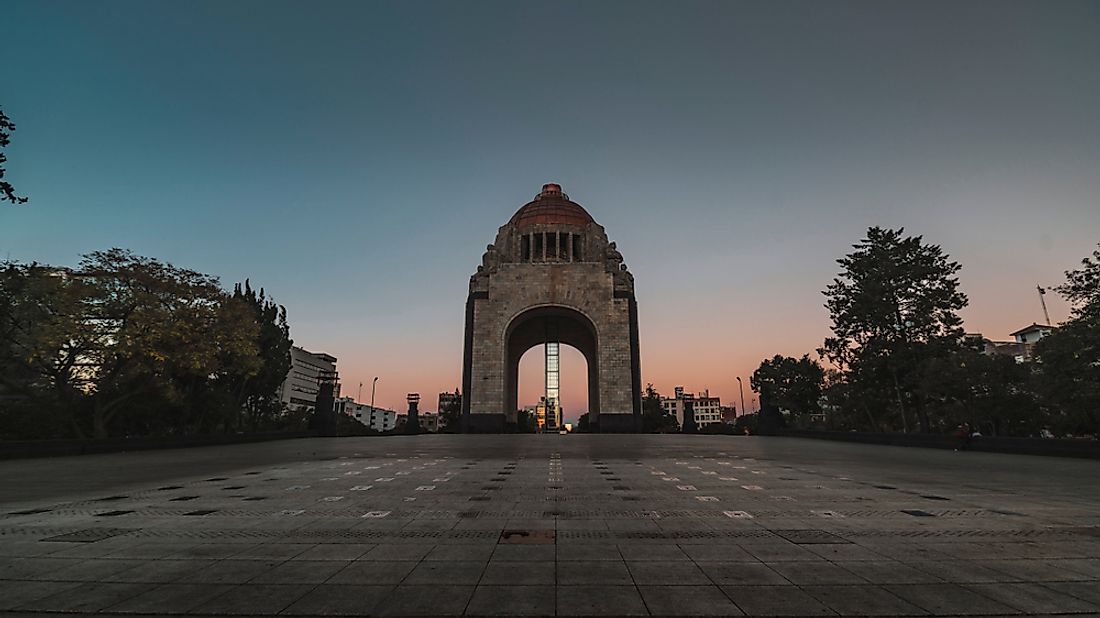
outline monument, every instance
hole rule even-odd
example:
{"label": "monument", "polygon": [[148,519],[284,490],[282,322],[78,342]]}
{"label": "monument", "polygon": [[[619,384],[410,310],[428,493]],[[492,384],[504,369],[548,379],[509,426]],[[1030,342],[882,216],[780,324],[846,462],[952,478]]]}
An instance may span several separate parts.
{"label": "monument", "polygon": [[494,243],[488,245],[475,274],[471,277],[466,309],[463,374],[462,427],[465,432],[488,433],[508,431],[515,424],[518,407],[518,369],[521,356],[533,346],[566,344],[579,350],[587,361],[589,419],[593,432],[635,432],[640,429],[641,395],[637,305],[634,293],[634,280],[614,242],[610,242],[602,226],[581,206],[569,198],[558,184],[546,184],[535,198],[517,211],[498,231]]}

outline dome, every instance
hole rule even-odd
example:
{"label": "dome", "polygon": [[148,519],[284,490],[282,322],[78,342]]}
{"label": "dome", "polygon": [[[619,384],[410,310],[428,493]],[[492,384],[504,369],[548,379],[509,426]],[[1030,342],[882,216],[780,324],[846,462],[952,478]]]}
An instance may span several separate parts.
{"label": "dome", "polygon": [[523,228],[535,225],[570,225],[583,228],[590,223],[594,223],[594,219],[582,206],[570,200],[568,196],[562,192],[561,186],[553,183],[543,185],[541,192],[536,196],[534,200],[526,204],[515,213],[509,222],[519,228]]}

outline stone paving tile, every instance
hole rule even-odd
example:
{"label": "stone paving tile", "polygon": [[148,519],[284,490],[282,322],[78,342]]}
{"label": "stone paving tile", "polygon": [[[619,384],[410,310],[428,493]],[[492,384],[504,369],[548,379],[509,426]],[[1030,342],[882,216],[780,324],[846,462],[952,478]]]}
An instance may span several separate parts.
{"label": "stone paving tile", "polygon": [[379,544],[360,557],[359,560],[372,561],[414,561],[418,562],[426,557],[435,547],[434,545],[394,544]]}
{"label": "stone paving tile", "polygon": [[434,548],[423,558],[428,561],[475,561],[486,562],[492,557],[495,546],[488,544],[473,545],[465,544],[459,545],[439,545]]}
{"label": "stone paving tile", "polygon": [[256,546],[255,544],[244,545],[204,543],[190,546],[172,555],[171,558],[180,560],[187,559],[205,560],[210,559],[224,559]]}
{"label": "stone paving tile", "polygon": [[698,566],[715,584],[724,585],[783,585],[791,583],[786,578],[765,564],[737,562],[698,562]]}
{"label": "stone paving tile", "polygon": [[584,545],[558,545],[556,555],[557,562],[570,561],[586,561],[601,560],[622,561],[623,559],[617,545],[607,545],[588,544]]}
{"label": "stone paving tile", "polygon": [[634,584],[625,562],[599,561],[576,561],[578,562],[560,563],[557,567],[557,581],[559,585],[579,585],[619,585]]}
{"label": "stone paving tile", "polygon": [[82,558],[19,558],[6,560],[0,563],[0,579],[28,579],[40,574],[52,573],[81,564],[86,560]]}
{"label": "stone paving tile", "polygon": [[989,568],[1004,573],[1020,581],[1042,582],[1051,581],[1084,581],[1096,578],[1070,569],[1061,567],[1057,560],[996,560],[982,563]]}
{"label": "stone paving tile", "polygon": [[935,576],[907,565],[900,562],[878,560],[880,561],[871,561],[846,562],[842,565],[844,569],[853,573],[872,583],[879,584],[902,584],[941,583],[943,580]]}
{"label": "stone paving tile", "polygon": [[376,608],[375,612],[382,616],[428,616],[459,615],[463,613],[475,590],[473,586],[433,585],[397,586]]}
{"label": "stone paving tile", "polygon": [[916,561],[907,563],[907,565],[948,582],[961,583],[979,583],[1016,581],[1016,578],[1000,571],[989,568],[978,562],[957,560],[933,561]]}
{"label": "stone paving tile", "polygon": [[660,545],[619,544],[619,551],[625,561],[659,561],[663,562],[674,561],[691,561],[688,556],[679,546],[672,544]]}
{"label": "stone paving tile", "polygon": [[[1028,614],[1047,613],[1065,613],[1100,612],[1100,605],[1091,603],[1068,594],[1037,584],[1013,583],[999,583],[997,584],[971,584],[964,587],[991,599]],[[1100,587],[1100,583],[1094,582],[1094,586]]]}
{"label": "stone paving tile", "polygon": [[185,613],[211,599],[229,591],[234,586],[226,584],[166,584],[151,589],[131,598],[106,608],[105,611],[113,613],[127,613],[160,614]]}
{"label": "stone paving tile", "polygon": [[660,562],[649,562],[627,561],[627,566],[635,584],[639,586],[647,585],[652,586],[665,585],[669,586],[696,585],[707,581],[706,575],[693,563],[682,561]]}
{"label": "stone paving tile", "polygon": [[871,585],[847,585],[843,586],[802,586],[802,590],[815,598],[838,614],[848,616],[896,616],[927,615],[927,611],[902,599],[883,588]]}
{"label": "stone paving tile", "polygon": [[289,560],[259,574],[249,581],[253,584],[318,584],[323,583],[348,565],[342,561],[323,561]]}
{"label": "stone paving tile", "polygon": [[705,545],[681,545],[681,550],[693,561],[719,561],[728,562],[733,561],[758,562],[757,558],[739,546],[730,544],[709,544]]}
{"label": "stone paving tile", "polygon": [[551,562],[518,562],[494,561],[487,564],[480,580],[480,585],[500,586],[505,585],[529,586],[552,585],[556,584],[556,565]]}
{"label": "stone paving tile", "polygon": [[1017,613],[1013,608],[990,599],[964,587],[953,584],[920,584],[916,585],[887,585],[886,589],[905,600],[929,612],[939,615],[1005,615]]}
{"label": "stone paving tile", "polygon": [[125,571],[147,562],[148,561],[140,559],[104,560],[87,559],[58,570],[50,570],[37,573],[28,579],[58,581],[81,581],[85,582],[106,581],[114,574]]}
{"label": "stone paving tile", "polygon": [[587,585],[583,586],[560,586],[556,587],[557,609],[557,616],[616,616],[649,615],[648,611],[638,589],[632,585],[602,585],[596,586]]}
{"label": "stone paving tile", "polygon": [[741,545],[743,549],[754,557],[763,562],[798,561],[825,560],[822,557],[802,547],[789,543],[784,543],[750,544]]}
{"label": "stone paving tile", "polygon": [[418,563],[407,561],[356,561],[348,565],[328,579],[326,583],[333,584],[370,585],[400,584]]}
{"label": "stone paving tile", "polygon": [[638,588],[650,613],[654,615],[679,616],[730,616],[741,615],[744,613],[716,586],[689,585],[681,586],[648,586],[639,584]]}
{"label": "stone paving tile", "polygon": [[261,574],[274,568],[279,562],[264,562],[256,560],[221,560],[209,566],[180,577],[176,583],[212,583],[241,584],[249,581]]}
{"label": "stone paving tile", "polygon": [[190,613],[209,614],[253,615],[271,615],[279,613],[312,590],[315,586],[306,584],[280,585],[268,585],[250,584],[234,586],[224,593],[193,608]]}
{"label": "stone paving tile", "polygon": [[884,556],[867,548],[852,544],[845,544],[830,543],[826,544],[810,545],[803,546],[806,550],[833,562],[862,561],[869,561],[884,560]]}
{"label": "stone paving tile", "polygon": [[168,583],[174,582],[215,564],[215,561],[186,560],[150,560],[140,565],[109,575],[105,581],[125,582]]}
{"label": "stone paving tile", "polygon": [[556,602],[555,585],[478,585],[465,611],[467,616],[554,616]]}
{"label": "stone paving tile", "polygon": [[10,610],[28,605],[37,600],[57,594],[81,586],[79,582],[26,581],[25,581],[0,581],[0,610]]}
{"label": "stone paving tile", "polygon": [[492,556],[492,560],[511,561],[554,561],[555,557],[556,549],[554,545],[526,545],[518,544],[510,545],[506,544],[496,545]]}
{"label": "stone paving tile", "polygon": [[324,615],[362,616],[372,614],[379,604],[392,593],[394,585],[347,585],[323,584],[314,588],[284,610],[285,614]]}
{"label": "stone paving tile", "polygon": [[403,584],[416,585],[442,584],[451,585],[476,585],[479,581],[486,565],[485,561],[444,561],[430,562],[426,561],[418,564],[403,581]]}
{"label": "stone paving tile", "polygon": [[838,565],[826,562],[774,562],[767,565],[792,583],[800,586],[813,585],[844,584],[855,585],[869,583],[864,578]]}
{"label": "stone paving tile", "polygon": [[267,544],[255,545],[230,556],[235,560],[288,560],[312,548],[312,544],[273,543]]}
{"label": "stone paving tile", "polygon": [[326,543],[317,545],[293,557],[292,560],[318,560],[349,561],[358,559],[376,546],[369,544],[349,543],[345,544],[337,543]]}
{"label": "stone paving tile", "polygon": [[28,601],[20,605],[15,609],[58,612],[96,612],[141,594],[155,586],[148,584],[120,583],[87,583],[63,590],[53,595]]}
{"label": "stone paving tile", "polygon": [[752,616],[799,616],[836,615],[833,611],[812,596],[792,584],[783,586],[721,586],[722,591],[746,614]]}
{"label": "stone paving tile", "polygon": [[1044,583],[1043,586],[1056,592],[1073,596],[1097,606],[1100,606],[1100,583],[1093,581],[1088,582],[1066,582]]}

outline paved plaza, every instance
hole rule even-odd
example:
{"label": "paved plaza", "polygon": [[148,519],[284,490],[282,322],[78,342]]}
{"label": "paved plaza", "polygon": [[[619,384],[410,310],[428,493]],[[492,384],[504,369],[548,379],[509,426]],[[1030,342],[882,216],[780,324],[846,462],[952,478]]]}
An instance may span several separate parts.
{"label": "paved plaza", "polygon": [[0,462],[0,614],[24,615],[44,612],[221,615],[924,615],[1100,614],[1100,468],[1096,461],[861,445],[788,438],[650,435],[432,436],[320,439],[78,457]]}

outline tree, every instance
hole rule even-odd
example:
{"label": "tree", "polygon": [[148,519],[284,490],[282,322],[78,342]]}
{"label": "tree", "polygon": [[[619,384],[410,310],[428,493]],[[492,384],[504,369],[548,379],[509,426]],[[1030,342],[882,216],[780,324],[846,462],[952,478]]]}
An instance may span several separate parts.
{"label": "tree", "polygon": [[1100,435],[1100,251],[1094,251],[1091,257],[1084,258],[1080,269],[1065,272],[1067,282],[1056,288],[1073,306],[1071,318],[1054,332],[1038,341],[1035,347],[1036,389],[1051,424],[1059,433]]}
{"label": "tree", "polygon": [[85,320],[90,311],[95,290],[68,270],[34,264],[24,265],[9,263],[0,266],[0,403],[7,402],[0,425],[0,435],[12,438],[44,438],[75,430],[76,415],[83,394],[90,383],[90,357],[102,342],[96,330],[88,328]]}
{"label": "tree", "polygon": [[2,149],[10,144],[10,134],[14,132],[16,128],[15,124],[4,113],[0,108],[0,201],[8,201],[14,204],[20,204],[25,203],[29,200],[26,196],[21,197],[16,195],[13,185],[9,182],[4,180],[6,170],[2,165],[8,160]]}
{"label": "tree", "polygon": [[590,431],[589,413],[587,412],[579,416],[578,421],[574,429],[574,432],[579,433],[586,433]]}
{"label": "tree", "polygon": [[642,395],[642,431],[648,433],[674,433],[680,430],[676,417],[666,412],[661,404],[661,396],[650,382],[645,388]]}
{"label": "tree", "polygon": [[805,355],[798,359],[776,355],[773,359],[763,361],[750,379],[751,388],[760,394],[761,407],[765,407],[770,405],[799,415],[820,413],[821,409],[820,402],[825,372],[818,362]]}
{"label": "tree", "polygon": [[950,260],[939,246],[924,243],[922,237],[904,237],[904,229],[894,230],[870,227],[865,238],[852,247],[856,250],[837,261],[843,269],[825,291],[834,336],[827,338],[819,352],[842,370],[852,371],[849,381],[850,395],[882,401],[884,388],[890,391],[902,429],[908,432],[910,415],[915,414],[922,432],[930,431],[930,422],[918,388],[918,368],[923,360],[958,350],[963,333],[958,312],[967,305],[967,298],[959,289],[956,274],[962,267]]}
{"label": "tree", "polygon": [[440,408],[439,413],[445,429],[449,432],[458,432],[461,424],[462,396],[460,390],[456,387],[453,398],[445,402]]}
{"label": "tree", "polygon": [[247,278],[243,285],[237,284],[228,303],[240,306],[251,318],[259,328],[256,342],[259,365],[254,374],[250,374],[250,365],[227,365],[231,368],[226,377],[230,387],[235,390],[237,407],[244,412],[249,429],[253,431],[270,424],[284,411],[279,388],[286,379],[291,367],[290,349],[293,343],[289,335],[286,308],[266,298],[262,287],[257,295]]}

